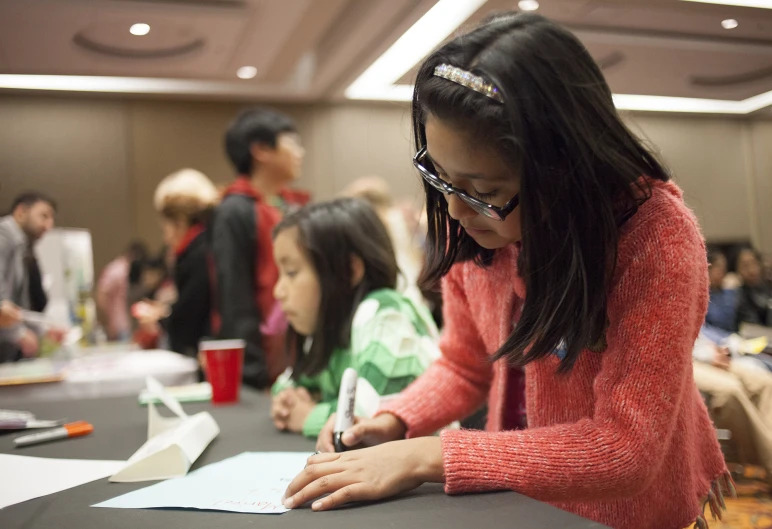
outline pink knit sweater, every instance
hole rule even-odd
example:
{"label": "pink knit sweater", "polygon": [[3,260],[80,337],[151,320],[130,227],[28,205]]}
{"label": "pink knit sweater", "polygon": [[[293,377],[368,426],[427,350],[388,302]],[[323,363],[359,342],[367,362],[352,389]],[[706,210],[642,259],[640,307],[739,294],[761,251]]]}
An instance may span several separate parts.
{"label": "pink knit sweater", "polygon": [[526,402],[529,428],[521,431],[501,431],[507,378],[504,360],[493,364],[488,360],[509,334],[526,292],[516,266],[516,248],[499,250],[491,267],[484,269],[468,262],[454,266],[443,283],[446,327],[441,342],[442,357],[397,399],[382,410],[395,414],[408,425],[408,437],[423,436],[475,411],[488,398],[489,413],[487,431],[447,430],[441,434],[447,494],[510,489],[617,529],[681,529],[694,523],[703,528],[702,499],[711,498],[711,508],[719,512],[720,496],[731,485],[711,421],[693,380],[691,351],[706,312],[708,297],[706,253],[699,227],[675,184],[655,181],[652,196],[622,228],[618,253],[618,264],[608,300],[607,350],[602,353],[583,351],[570,375],[556,375],[559,360],[554,355],[526,366]]}

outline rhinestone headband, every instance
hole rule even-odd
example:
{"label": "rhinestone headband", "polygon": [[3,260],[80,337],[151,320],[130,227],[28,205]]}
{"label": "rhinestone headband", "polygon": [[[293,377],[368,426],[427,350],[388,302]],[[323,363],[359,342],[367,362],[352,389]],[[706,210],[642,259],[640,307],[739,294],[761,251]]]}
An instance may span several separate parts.
{"label": "rhinestone headband", "polygon": [[446,64],[441,64],[435,68],[434,75],[451,81],[484,95],[501,103],[505,103],[499,90],[493,84],[486,82],[483,78],[465,70]]}

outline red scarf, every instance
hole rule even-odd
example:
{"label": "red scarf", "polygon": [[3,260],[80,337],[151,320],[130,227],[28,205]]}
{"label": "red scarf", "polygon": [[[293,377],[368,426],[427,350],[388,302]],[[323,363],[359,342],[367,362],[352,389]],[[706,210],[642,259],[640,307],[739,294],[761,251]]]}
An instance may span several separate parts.
{"label": "red scarf", "polygon": [[203,233],[204,229],[203,225],[199,223],[189,227],[185,234],[177,245],[175,249],[175,256],[179,257],[199,235]]}

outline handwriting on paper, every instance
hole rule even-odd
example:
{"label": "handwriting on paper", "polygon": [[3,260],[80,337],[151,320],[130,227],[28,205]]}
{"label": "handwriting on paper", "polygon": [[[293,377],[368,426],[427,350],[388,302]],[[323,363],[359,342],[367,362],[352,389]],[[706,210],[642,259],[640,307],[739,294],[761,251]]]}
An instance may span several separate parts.
{"label": "handwriting on paper", "polygon": [[281,503],[282,496],[291,480],[303,469],[309,454],[286,452],[247,452],[220,462],[208,465],[192,472],[184,477],[169,480],[132,492],[97,505],[95,507],[128,508],[158,508],[171,507],[262,514],[280,514],[288,511]]}

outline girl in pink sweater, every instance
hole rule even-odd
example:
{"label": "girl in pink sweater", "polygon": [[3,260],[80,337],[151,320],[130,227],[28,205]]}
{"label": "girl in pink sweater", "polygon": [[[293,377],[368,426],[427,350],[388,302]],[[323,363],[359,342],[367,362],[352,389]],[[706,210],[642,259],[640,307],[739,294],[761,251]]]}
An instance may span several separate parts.
{"label": "girl in pink sweater", "polygon": [[[417,151],[414,162],[424,180],[429,221],[426,284],[442,279],[445,313],[442,358],[374,419],[360,421],[342,437],[345,444],[362,450],[315,455],[286,491],[286,506],[291,507],[313,500],[313,510],[327,510],[347,502],[388,497],[427,482],[443,482],[448,494],[510,489],[615,528],[682,529],[687,526],[706,527],[703,501],[719,516],[724,494],[733,490],[711,422],[693,381],[691,352],[707,309],[708,281],[705,247],[697,222],[665,170],[620,120],[601,72],[581,43],[568,31],[535,14],[499,16],[438,49],[420,66],[414,94],[413,115]],[[515,430],[511,421],[513,366],[525,366],[527,429]],[[479,408],[488,399],[487,431],[444,430],[439,437],[429,434]],[[319,449],[332,451],[330,422],[319,437]]]}

